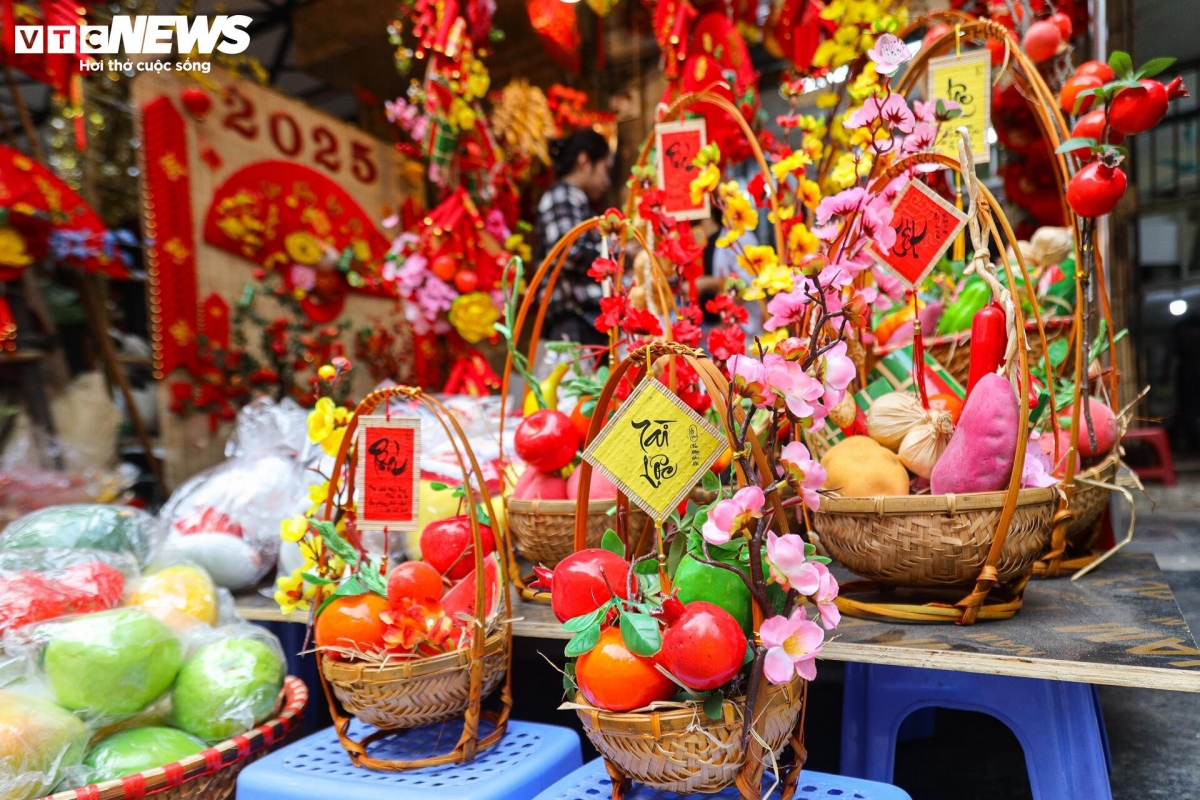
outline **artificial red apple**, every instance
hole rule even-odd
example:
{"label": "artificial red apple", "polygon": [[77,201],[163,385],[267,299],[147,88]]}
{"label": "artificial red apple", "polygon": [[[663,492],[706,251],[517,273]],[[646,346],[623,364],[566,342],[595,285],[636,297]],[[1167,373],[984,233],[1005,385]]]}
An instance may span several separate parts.
{"label": "artificial red apple", "polygon": [[568,499],[568,483],[556,474],[543,472],[532,467],[528,467],[522,474],[515,485],[512,492],[512,498],[518,500],[563,500]]}
{"label": "artificial red apple", "polygon": [[[472,538],[470,519],[469,515],[459,515],[430,523],[421,534],[420,543],[422,558],[441,574],[452,580],[462,579],[474,569],[474,554],[471,550]],[[485,556],[495,551],[495,542],[492,528],[480,524],[480,532]]]}
{"label": "artificial red apple", "polygon": [[[596,470],[592,469],[589,485],[589,501],[602,500],[617,500],[618,490],[614,484]],[[581,478],[581,470],[576,469],[566,481],[566,498],[573,500],[578,497]]]}
{"label": "artificial red apple", "polygon": [[530,466],[544,472],[551,472],[561,469],[571,463],[582,443],[578,432],[567,415],[556,410],[542,409],[526,417],[520,424],[515,433],[515,447],[517,455]]}

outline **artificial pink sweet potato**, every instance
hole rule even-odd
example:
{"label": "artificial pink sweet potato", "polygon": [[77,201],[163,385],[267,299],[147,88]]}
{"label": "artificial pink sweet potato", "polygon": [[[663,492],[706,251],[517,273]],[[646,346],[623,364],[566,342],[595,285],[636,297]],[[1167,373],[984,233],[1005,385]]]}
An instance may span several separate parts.
{"label": "artificial pink sweet potato", "polygon": [[930,479],[931,492],[936,495],[997,491],[1006,487],[1010,480],[1015,460],[1018,432],[1019,404],[1008,380],[997,374],[989,374],[980,379],[965,405],[951,441],[933,469]]}

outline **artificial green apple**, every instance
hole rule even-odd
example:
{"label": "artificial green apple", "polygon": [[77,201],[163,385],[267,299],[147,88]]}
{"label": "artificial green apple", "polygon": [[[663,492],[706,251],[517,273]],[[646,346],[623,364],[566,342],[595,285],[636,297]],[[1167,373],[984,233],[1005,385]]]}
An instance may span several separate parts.
{"label": "artificial green apple", "polygon": [[261,641],[251,638],[231,638],[215,641],[201,648],[181,669],[173,693],[173,719],[178,728],[209,742],[217,742],[242,733],[267,717],[273,710],[284,679],[285,667],[278,655]]}
{"label": "artificial green apple", "polygon": [[167,690],[179,671],[182,658],[180,644],[169,628],[146,612],[131,608],[122,608],[79,617],[47,628],[50,637],[42,656],[42,667],[58,702],[66,708],[98,719],[113,720],[136,714]]}
{"label": "artificial green apple", "polygon": [[99,783],[124,777],[175,762],[203,751],[208,746],[198,738],[173,728],[161,727],[144,727],[120,731],[105,738],[92,747],[82,762],[89,769],[85,779],[91,783]]}
{"label": "artificial green apple", "polygon": [[88,745],[89,731],[78,718],[48,700],[9,690],[0,690],[0,796],[8,800],[28,800],[49,793],[61,777],[63,771],[80,763]]}

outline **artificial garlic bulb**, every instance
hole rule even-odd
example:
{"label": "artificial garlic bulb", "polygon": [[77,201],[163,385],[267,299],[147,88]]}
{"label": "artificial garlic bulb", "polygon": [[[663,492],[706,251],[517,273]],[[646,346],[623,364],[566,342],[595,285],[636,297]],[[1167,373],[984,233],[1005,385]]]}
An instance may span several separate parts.
{"label": "artificial garlic bulb", "polygon": [[1031,238],[1030,242],[1034,264],[1041,266],[1060,264],[1074,253],[1074,241],[1072,229],[1061,227],[1044,226],[1038,229]]}
{"label": "artificial garlic bulb", "polygon": [[881,397],[873,402],[867,413],[867,421],[868,433],[871,438],[893,451],[897,451],[906,434],[915,426],[928,420],[929,413],[914,394],[904,392],[895,392]]}
{"label": "artificial garlic bulb", "polygon": [[911,428],[900,443],[898,454],[900,460],[907,469],[920,477],[929,479],[935,465],[949,443],[954,431],[953,419],[950,413],[942,411],[929,411],[927,420]]}

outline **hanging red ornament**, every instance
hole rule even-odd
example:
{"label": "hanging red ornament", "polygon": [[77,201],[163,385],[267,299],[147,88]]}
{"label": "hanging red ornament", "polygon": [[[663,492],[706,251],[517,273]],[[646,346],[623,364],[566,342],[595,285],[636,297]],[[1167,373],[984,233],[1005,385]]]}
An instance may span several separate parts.
{"label": "hanging red ornament", "polygon": [[788,60],[799,73],[807,73],[811,68],[814,55],[823,35],[828,36],[837,27],[833,21],[824,20],[819,16],[825,5],[819,0],[786,0],[781,4],[775,7],[766,26],[764,46],[774,56]]}
{"label": "hanging red ornament", "polygon": [[556,0],[527,0],[526,7],[532,27],[542,41],[543,46],[554,61],[564,68],[576,73],[581,69],[580,53],[581,39],[575,5]]}

